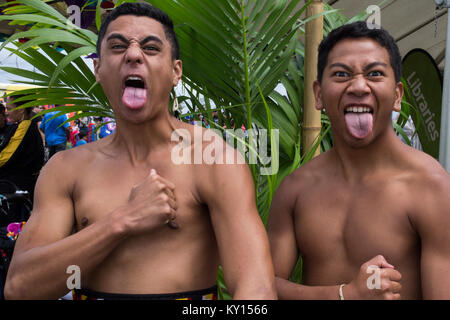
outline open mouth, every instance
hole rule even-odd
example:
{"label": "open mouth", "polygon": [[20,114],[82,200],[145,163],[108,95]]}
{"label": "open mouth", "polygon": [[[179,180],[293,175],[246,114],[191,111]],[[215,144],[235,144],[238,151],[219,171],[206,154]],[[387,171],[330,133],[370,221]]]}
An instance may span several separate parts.
{"label": "open mouth", "polygon": [[130,76],[126,78],[125,83],[125,87],[129,87],[145,89],[145,83],[141,77],[135,76]]}
{"label": "open mouth", "polygon": [[126,78],[124,82],[124,89],[122,98],[122,102],[130,109],[138,109],[144,106],[146,102],[147,98],[147,91],[145,82],[143,78],[135,75],[131,75]]}
{"label": "open mouth", "polygon": [[359,139],[363,139],[367,137],[372,133],[373,127],[373,112],[374,112],[372,108],[364,105],[349,105],[344,110],[344,114],[346,126],[348,131],[354,138]]}
{"label": "open mouth", "polygon": [[351,113],[369,113],[373,114],[373,109],[369,107],[363,106],[348,106],[350,107],[346,107],[344,111],[344,114]]}

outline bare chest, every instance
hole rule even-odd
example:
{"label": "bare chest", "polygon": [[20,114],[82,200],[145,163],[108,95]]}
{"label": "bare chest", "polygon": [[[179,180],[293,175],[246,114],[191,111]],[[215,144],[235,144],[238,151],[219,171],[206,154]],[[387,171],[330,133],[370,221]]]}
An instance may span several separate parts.
{"label": "bare chest", "polygon": [[[132,187],[141,183],[148,175],[151,169],[137,169],[117,161],[111,161],[107,162],[103,162],[101,166],[92,165],[79,177],[74,188],[73,197],[77,228],[78,230],[94,222],[122,206],[127,205]],[[207,215],[204,206],[197,199],[195,195],[195,182],[191,170],[185,166],[176,166],[163,159],[149,165],[149,167],[154,168],[160,176],[169,181],[175,185],[175,195],[178,207],[177,214],[180,223],[189,225],[192,220],[204,219]]]}
{"label": "bare chest", "polygon": [[302,201],[298,201],[295,211],[295,225],[297,242],[302,255],[311,262],[318,263],[334,263],[338,261],[351,266],[358,266],[377,255],[382,254],[394,264],[413,259],[417,254],[417,246],[418,238],[408,218],[411,202],[406,189],[398,184],[387,183],[383,184],[365,186],[355,189],[329,185],[328,190],[319,192],[311,192],[307,198],[301,197]]}

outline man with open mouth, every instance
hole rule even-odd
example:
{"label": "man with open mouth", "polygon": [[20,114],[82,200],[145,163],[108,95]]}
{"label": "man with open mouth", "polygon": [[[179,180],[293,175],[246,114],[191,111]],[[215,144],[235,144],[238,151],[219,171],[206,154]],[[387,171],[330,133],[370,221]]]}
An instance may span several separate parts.
{"label": "man with open mouth", "polygon": [[[365,22],[356,22],[334,30],[320,43],[318,57],[318,79],[314,84],[317,109],[325,109],[331,123],[334,140],[334,147],[295,171],[282,182],[274,197],[268,223],[268,230],[275,270],[277,290],[280,299],[450,299],[450,182],[449,175],[435,159],[402,143],[395,134],[391,122],[391,112],[400,110],[403,91],[401,80],[401,56],[393,38],[382,28],[369,28]],[[300,255],[303,260],[302,285],[287,281]]]}
{"label": "man with open mouth", "polygon": [[[170,92],[181,78],[182,68],[177,41],[170,18],[160,10],[145,3],[124,3],[111,12],[100,29],[97,47],[98,59],[94,64],[97,81],[101,84],[115,113],[116,129],[112,135],[98,141],[56,154],[42,171],[36,190],[36,205],[30,218],[17,243],[6,286],[5,297],[11,299],[59,298],[67,292],[68,270],[79,270],[80,284],[74,291],[74,299],[217,299],[216,279],[220,262],[228,289],[234,299],[276,299],[273,267],[271,262],[268,238],[256,208],[253,181],[247,164],[175,164],[171,159],[171,150],[177,143],[170,140],[175,130],[182,129],[194,136],[194,127],[178,120],[169,113]],[[224,150],[215,150],[217,158],[226,153],[230,147],[223,143]]]}

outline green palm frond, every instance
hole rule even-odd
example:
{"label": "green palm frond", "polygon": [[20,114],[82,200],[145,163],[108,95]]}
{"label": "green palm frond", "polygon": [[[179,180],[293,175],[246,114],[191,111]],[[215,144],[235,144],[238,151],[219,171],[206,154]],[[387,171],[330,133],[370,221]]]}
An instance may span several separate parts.
{"label": "green palm frond", "polygon": [[[304,44],[298,39],[306,22],[319,16],[324,15],[324,34],[343,24],[368,18],[365,12],[349,19],[325,3],[324,12],[306,20],[300,18],[312,0],[223,0],[218,1],[202,0],[147,0],[152,4],[166,12],[173,20],[180,45],[183,64],[183,96],[177,98],[188,111],[181,116],[192,115],[198,121],[200,113],[212,126],[213,122],[212,111],[218,111],[218,128],[251,128],[257,131],[279,129],[279,145],[275,146],[274,136],[268,135],[268,153],[276,152],[278,172],[268,175],[262,173],[267,166],[259,160],[250,166],[255,184],[257,207],[262,219],[266,223],[272,197],[284,177],[311,159],[312,152],[302,158],[301,129],[303,118],[304,74]],[[35,67],[34,72],[5,66],[0,69],[25,79],[17,82],[39,85],[39,87],[14,93],[29,95],[22,100],[33,100],[23,106],[57,103],[64,106],[56,108],[61,113],[76,112],[72,120],[89,115],[113,117],[112,109],[102,88],[96,83],[95,76],[85,60],[86,56],[96,52],[97,35],[92,31],[75,26],[60,12],[48,4],[49,0],[16,0],[17,6],[7,7],[0,19],[21,27],[21,31],[12,36],[0,46],[0,50],[7,50]],[[332,147],[333,139],[328,118],[322,113],[322,131],[314,147],[326,151]],[[395,125],[397,131],[402,135],[402,127],[410,115],[414,115],[414,110],[403,102],[401,116]],[[219,272],[218,282],[222,298],[229,298]],[[244,142],[248,149],[260,147],[249,137]],[[101,15],[98,1],[95,23],[98,30]],[[138,2],[135,0],[118,0],[116,6],[126,2]],[[299,263],[293,277],[301,275]],[[31,39],[23,44],[17,42],[21,38]],[[248,152],[245,156],[248,162],[252,152]],[[60,53],[55,47],[65,50]]]}

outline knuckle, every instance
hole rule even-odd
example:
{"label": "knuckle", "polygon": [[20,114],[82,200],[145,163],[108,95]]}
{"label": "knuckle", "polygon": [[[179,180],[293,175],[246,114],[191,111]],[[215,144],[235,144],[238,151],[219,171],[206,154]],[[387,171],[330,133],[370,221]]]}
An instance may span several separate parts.
{"label": "knuckle", "polygon": [[380,288],[380,289],[382,292],[386,292],[390,291],[391,286],[390,286],[389,282],[385,281],[381,281]]}
{"label": "knuckle", "polygon": [[386,300],[394,300],[394,295],[391,293],[387,293],[385,294],[384,294],[383,298]]}
{"label": "knuckle", "polygon": [[169,204],[165,204],[163,207],[163,209],[164,213],[168,214],[170,217],[171,209],[171,208]]}

